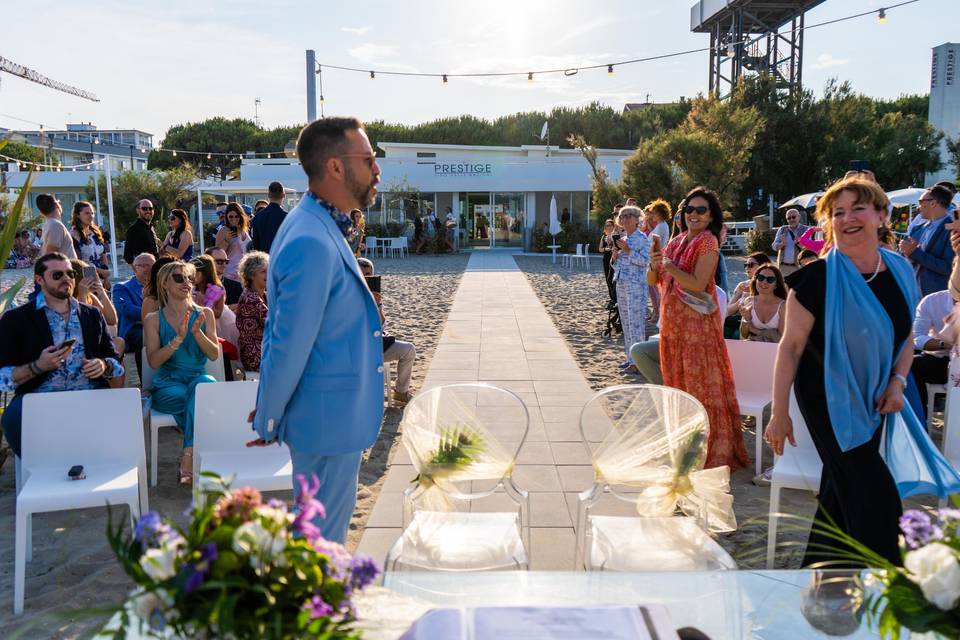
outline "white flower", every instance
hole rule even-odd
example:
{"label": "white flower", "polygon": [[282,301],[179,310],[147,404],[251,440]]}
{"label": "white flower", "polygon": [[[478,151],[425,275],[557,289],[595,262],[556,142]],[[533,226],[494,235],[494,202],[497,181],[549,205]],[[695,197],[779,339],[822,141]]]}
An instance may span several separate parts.
{"label": "white flower", "polygon": [[235,531],[232,546],[234,551],[240,554],[249,556],[249,562],[254,569],[259,572],[268,564],[273,564],[277,566],[283,566],[287,563],[283,553],[286,546],[286,533],[283,529],[277,534],[273,534],[257,519],[242,525]]}
{"label": "white flower", "polygon": [[909,572],[908,577],[920,587],[926,599],[942,610],[951,610],[960,598],[960,564],[954,551],[945,545],[938,543],[932,543],[907,553],[903,564]]}
{"label": "white flower", "polygon": [[161,589],[154,591],[142,592],[134,597],[132,604],[133,611],[137,617],[151,625],[160,628],[165,625],[166,621],[173,620],[179,617],[177,612],[172,609],[174,599],[168,591]]}
{"label": "white flower", "polygon": [[265,505],[256,508],[255,513],[259,516],[263,517],[272,522],[283,527],[285,527],[295,519],[294,514],[289,513],[284,509],[277,508]]}
{"label": "white flower", "polygon": [[173,577],[176,573],[176,566],[179,555],[179,544],[164,544],[158,548],[150,548],[140,557],[140,565],[151,579],[158,582]]}

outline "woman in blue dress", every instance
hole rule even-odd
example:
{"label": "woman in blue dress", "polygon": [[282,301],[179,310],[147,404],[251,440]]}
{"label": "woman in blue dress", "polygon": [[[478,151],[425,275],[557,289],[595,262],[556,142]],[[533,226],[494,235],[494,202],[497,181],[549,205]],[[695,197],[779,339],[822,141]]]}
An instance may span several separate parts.
{"label": "woman in blue dress", "polygon": [[148,364],[157,371],[153,380],[152,407],[161,412],[173,415],[184,436],[184,447],[180,462],[179,483],[187,485],[192,484],[194,416],[195,389],[197,384],[215,382],[214,378],[205,374],[207,360],[217,360],[220,349],[216,333],[216,323],[212,309],[196,306],[191,296],[195,271],[191,264],[175,261],[163,266],[157,275],[159,309],[144,319],[144,339]]}

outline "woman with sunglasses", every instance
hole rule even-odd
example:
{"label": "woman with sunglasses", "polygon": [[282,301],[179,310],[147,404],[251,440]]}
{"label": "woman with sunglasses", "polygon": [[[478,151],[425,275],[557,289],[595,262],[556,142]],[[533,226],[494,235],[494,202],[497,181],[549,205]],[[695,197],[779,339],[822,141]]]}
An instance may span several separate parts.
{"label": "woman with sunglasses", "polygon": [[680,232],[662,252],[654,252],[650,269],[658,276],[661,293],[660,358],[664,384],[688,392],[699,400],[707,411],[709,422],[705,468],[728,466],[731,472],[748,465],[749,459],[743,441],[732,370],[724,341],[719,307],[717,303],[715,277],[719,256],[719,241],[723,223],[721,206],[716,193],[698,186],[687,194],[676,217]]}
{"label": "woman with sunglasses", "polygon": [[193,253],[193,237],[192,228],[187,217],[186,212],[182,209],[176,208],[171,210],[168,220],[170,229],[163,242],[160,250],[160,254],[168,254],[186,262],[191,260]]}
{"label": "woman with sunglasses", "polygon": [[214,316],[219,319],[224,311],[225,299],[225,290],[217,273],[214,259],[208,255],[199,255],[190,262],[196,271],[192,297],[197,306],[210,308],[214,312]]}
{"label": "woman with sunglasses", "polygon": [[743,340],[778,343],[782,333],[784,318],[783,307],[786,300],[787,292],[782,274],[776,266],[770,264],[758,267],[750,283],[750,296],[742,299],[739,308],[741,320],[740,327],[740,336]]}
{"label": "woman with sunglasses", "polygon": [[242,207],[237,202],[230,202],[225,211],[225,225],[216,233],[215,246],[225,251],[228,257],[228,263],[222,277],[240,283],[240,278],[238,271],[239,262],[242,258],[251,239],[248,233],[248,219]]}
{"label": "woman with sunglasses", "polygon": [[859,176],[835,182],[817,202],[817,216],[828,242],[835,243],[825,256],[790,275],[784,334],[779,344],[774,374],[771,416],[763,437],[776,455],[783,455],[785,440],[796,446],[790,409],[791,392],[823,464],[818,506],[803,565],[835,559],[849,549],[822,529],[830,522],[879,556],[897,565],[903,561],[898,544],[901,497],[922,494],[945,496],[960,491],[960,477],[932,443],[925,428],[904,398],[913,357],[912,321],[919,291],[913,266],[903,257],[883,247],[893,234],[888,224],[888,197],[876,182]]}
{"label": "woman with sunglasses", "polygon": [[194,266],[178,261],[162,266],[157,277],[157,290],[159,298],[159,309],[144,320],[144,341],[148,364],[156,371],[153,381],[152,406],[159,411],[173,415],[184,436],[184,447],[179,466],[179,484],[190,485],[193,481],[193,461],[192,457],[195,390],[197,384],[215,382],[214,378],[205,374],[207,360],[216,360],[220,353],[213,312],[208,308],[198,307],[191,298],[195,273]]}
{"label": "woman with sunglasses", "polygon": [[739,316],[740,304],[743,300],[751,295],[751,286],[753,277],[760,266],[772,263],[770,256],[762,252],[755,252],[747,256],[744,266],[747,278],[736,285],[731,295],[725,310],[724,332],[725,338],[737,339],[739,335],[740,315]]}
{"label": "woman with sunglasses", "polygon": [[359,257],[365,250],[365,221],[362,210],[355,209],[350,212],[350,217],[353,227],[353,231],[349,240],[349,244],[355,257]]}

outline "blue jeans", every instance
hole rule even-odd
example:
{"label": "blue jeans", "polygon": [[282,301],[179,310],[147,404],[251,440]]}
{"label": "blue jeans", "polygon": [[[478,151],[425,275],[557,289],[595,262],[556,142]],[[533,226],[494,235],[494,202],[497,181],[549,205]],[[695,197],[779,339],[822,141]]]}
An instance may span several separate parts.
{"label": "blue jeans", "polygon": [[0,425],[8,443],[16,456],[21,458],[22,408],[23,395],[15,395],[9,401],[0,419]]}
{"label": "blue jeans", "polygon": [[362,451],[336,455],[324,455],[300,453],[290,448],[294,482],[293,487],[295,496],[299,496],[300,486],[296,479],[302,473],[309,483],[312,475],[316,473],[320,483],[320,489],[316,497],[324,506],[326,514],[325,519],[317,518],[314,523],[321,531],[324,538],[341,544],[345,543],[350,520],[356,504],[359,470],[362,458]]}

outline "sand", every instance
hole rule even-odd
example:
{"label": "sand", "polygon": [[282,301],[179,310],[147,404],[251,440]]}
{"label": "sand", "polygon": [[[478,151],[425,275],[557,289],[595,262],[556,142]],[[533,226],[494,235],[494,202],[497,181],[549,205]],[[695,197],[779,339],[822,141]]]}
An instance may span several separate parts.
{"label": "sand", "polygon": [[[7,638],[14,631],[22,631],[22,638],[63,639],[90,637],[108,620],[108,614],[90,610],[117,605],[133,586],[116,563],[105,539],[106,509],[102,508],[39,514],[33,517],[34,559],[26,564],[25,616],[16,619],[12,617],[15,507],[14,466],[12,454],[0,469],[0,637]],[[436,256],[412,256],[406,259],[377,259],[377,272],[381,274],[387,334],[413,342],[418,350],[411,389],[416,390],[424,377],[468,258],[467,254]],[[391,448],[395,443],[402,409],[387,408],[380,437],[367,454],[361,469],[357,507],[351,523],[347,547],[354,549],[382,485]],[[150,508],[184,523],[183,511],[189,504],[190,492],[175,483],[182,438],[172,429],[159,430],[159,467],[158,486],[149,490]],[[4,271],[0,285],[4,288],[28,271]],[[127,384],[136,385],[136,370],[131,356],[124,362],[132,375]],[[292,501],[292,491],[270,494]],[[114,518],[126,517],[126,509],[119,509]],[[130,274],[125,264],[121,270],[122,280]],[[25,299],[27,289],[19,297]]]}

